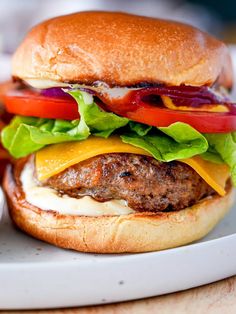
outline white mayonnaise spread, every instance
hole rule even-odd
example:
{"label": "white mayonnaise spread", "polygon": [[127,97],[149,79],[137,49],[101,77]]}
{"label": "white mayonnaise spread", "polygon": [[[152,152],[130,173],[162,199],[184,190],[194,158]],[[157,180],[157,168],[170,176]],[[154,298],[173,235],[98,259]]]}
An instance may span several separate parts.
{"label": "white mayonnaise spread", "polygon": [[52,188],[39,186],[34,176],[34,171],[33,167],[31,163],[26,163],[26,164],[21,174],[21,180],[23,189],[27,202],[43,210],[50,210],[55,211],[61,214],[70,215],[98,216],[107,215],[124,215],[134,213],[134,210],[127,206],[126,201],[122,200],[115,200],[103,202],[99,202],[95,201],[92,197],[86,196],[79,199],[73,198],[66,195],[60,196],[57,191]]}
{"label": "white mayonnaise spread", "polygon": [[70,86],[70,84],[61,82],[54,81],[50,80],[32,79],[28,79],[24,81],[31,86],[38,89],[45,89],[55,87],[66,87]]}
{"label": "white mayonnaise spread", "polygon": [[78,84],[71,84],[48,80],[33,79],[32,79],[25,80],[26,83],[35,88],[40,89],[45,89],[54,87],[71,88],[75,88],[73,89],[80,88],[84,88],[92,90],[101,94],[105,96],[110,99],[117,99],[122,98],[129,92],[133,90],[137,90],[142,88],[115,87],[111,88],[105,84],[101,82],[102,83],[95,85],[97,86],[90,86]]}

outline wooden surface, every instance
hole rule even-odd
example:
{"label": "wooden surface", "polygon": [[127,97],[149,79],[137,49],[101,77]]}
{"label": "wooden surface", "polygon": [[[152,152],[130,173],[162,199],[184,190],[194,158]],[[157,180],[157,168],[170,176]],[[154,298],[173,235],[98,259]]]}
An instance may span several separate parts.
{"label": "wooden surface", "polygon": [[13,311],[9,312],[3,311],[1,313],[16,313],[23,314],[21,313],[34,314],[38,313],[41,314],[143,314],[147,313],[174,314],[196,314],[219,314],[236,314],[236,276],[209,285],[163,296],[156,297],[142,300],[108,305],[68,309],[54,310],[30,311]]}

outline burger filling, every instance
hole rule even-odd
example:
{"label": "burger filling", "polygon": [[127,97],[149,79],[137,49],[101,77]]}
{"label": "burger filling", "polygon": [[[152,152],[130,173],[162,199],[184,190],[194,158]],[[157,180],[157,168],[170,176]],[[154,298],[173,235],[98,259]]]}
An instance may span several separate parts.
{"label": "burger filling", "polygon": [[[110,88],[106,86],[95,86],[67,85],[62,88],[44,89],[42,90],[24,87],[6,96],[7,109],[17,114],[8,126],[4,128],[1,134],[3,144],[14,158],[35,155],[34,161],[28,162],[22,172],[21,183],[28,201],[42,209],[59,210],[58,208],[74,208],[78,215],[89,215],[83,208],[92,208],[90,215],[109,214],[123,214],[139,212],[177,211],[193,205],[202,199],[217,193],[223,197],[226,192],[226,183],[231,172],[234,184],[236,180],[235,133],[236,128],[235,107],[229,100],[227,95],[206,87],[195,87],[187,86],[171,87],[159,85],[128,88]],[[49,201],[39,201],[44,199],[43,195],[47,195]]]}
{"label": "burger filling", "polygon": [[124,200],[112,200],[104,202],[98,202],[89,196],[84,196],[78,199],[71,197],[56,190],[47,186],[40,185],[34,173],[34,166],[32,162],[27,162],[22,169],[18,169],[19,163],[16,165],[15,174],[15,178],[18,184],[21,187],[25,200],[32,205],[33,205],[42,210],[52,211],[60,213],[60,214],[77,216],[76,215],[94,216],[113,215],[121,215],[134,213],[134,210],[131,209]]}
{"label": "burger filling", "polygon": [[18,179],[28,202],[44,210],[53,210],[64,214],[93,216],[106,215],[118,215],[142,212],[174,211],[183,209],[196,203],[203,198],[213,195],[216,193],[192,168],[185,164],[177,161],[166,163],[159,162],[151,157],[132,154],[110,154],[100,155],[74,165],[42,182],[39,181],[35,169],[34,159],[32,158],[21,166],[16,166],[15,177],[18,178],[18,172],[20,175],[20,179]]}
{"label": "burger filling", "polygon": [[49,186],[63,194],[69,195],[70,197],[77,198],[87,195],[100,202],[105,202],[112,199],[121,200],[125,200],[126,204],[136,211],[164,211],[179,210],[192,205],[202,198],[213,194],[214,190],[190,167],[183,163],[175,161],[167,163],[160,162],[151,157],[131,154],[120,154],[112,154],[100,155],[74,165],[68,168],[62,172],[49,178],[43,185]]}

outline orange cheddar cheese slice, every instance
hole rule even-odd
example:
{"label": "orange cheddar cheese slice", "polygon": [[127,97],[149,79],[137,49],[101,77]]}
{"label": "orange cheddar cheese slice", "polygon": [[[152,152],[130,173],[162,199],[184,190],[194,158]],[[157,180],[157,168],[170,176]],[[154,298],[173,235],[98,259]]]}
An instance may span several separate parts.
{"label": "orange cheddar cheese slice", "polygon": [[61,143],[48,146],[42,149],[36,153],[36,168],[39,181],[47,179],[52,176],[61,172],[67,168],[75,164],[95,156],[108,153],[130,153],[151,156],[148,152],[142,149],[129,144],[123,143],[119,136],[112,136],[106,139],[100,137],[90,136],[88,139],[81,141]]}

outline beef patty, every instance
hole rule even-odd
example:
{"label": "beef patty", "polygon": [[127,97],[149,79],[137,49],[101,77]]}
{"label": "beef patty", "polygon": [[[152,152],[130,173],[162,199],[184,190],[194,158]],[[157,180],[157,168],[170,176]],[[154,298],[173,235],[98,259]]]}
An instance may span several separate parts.
{"label": "beef patty", "polygon": [[137,211],[164,211],[179,210],[192,205],[204,197],[214,194],[214,190],[190,167],[183,163],[176,161],[165,163],[160,162],[150,157],[140,155],[120,153],[113,153],[111,154],[100,155],[74,165],[68,168],[62,172],[49,178],[44,184],[52,187],[62,193],[77,198],[87,195],[91,196],[96,200],[101,202],[113,199],[122,199],[127,201],[128,206]]}

